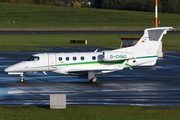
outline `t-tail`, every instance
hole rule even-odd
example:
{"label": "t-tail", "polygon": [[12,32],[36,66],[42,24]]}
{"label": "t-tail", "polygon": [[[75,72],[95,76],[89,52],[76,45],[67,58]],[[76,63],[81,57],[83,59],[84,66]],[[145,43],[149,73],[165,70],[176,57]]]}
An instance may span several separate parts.
{"label": "t-tail", "polygon": [[157,28],[153,28],[147,29],[144,30],[144,34],[138,42],[133,48],[133,52],[136,53],[142,53],[153,54],[157,54],[158,49],[161,43],[161,41],[163,37],[164,34],[167,34],[167,31],[173,30],[173,28],[171,27],[161,27]]}
{"label": "t-tail", "polygon": [[137,44],[131,47],[124,48],[115,50],[112,50],[114,51],[110,53],[114,56],[118,53],[118,54],[122,54],[126,55],[128,60],[127,59],[126,67],[129,66],[148,66],[155,65],[156,62],[158,57],[158,49],[160,45],[164,34],[167,34],[167,31],[170,31],[174,29],[171,27],[160,27],[156,28],[152,28],[146,29],[144,30],[144,34],[137,43]]}
{"label": "t-tail", "polygon": [[120,49],[115,50],[113,51],[124,52],[129,52],[135,54],[157,54],[158,48],[161,43],[161,41],[163,37],[164,34],[167,34],[167,31],[169,31],[173,30],[173,27],[159,27],[157,28],[152,28],[146,29],[144,30],[144,34],[136,44],[137,45],[131,46],[133,47],[128,47]]}

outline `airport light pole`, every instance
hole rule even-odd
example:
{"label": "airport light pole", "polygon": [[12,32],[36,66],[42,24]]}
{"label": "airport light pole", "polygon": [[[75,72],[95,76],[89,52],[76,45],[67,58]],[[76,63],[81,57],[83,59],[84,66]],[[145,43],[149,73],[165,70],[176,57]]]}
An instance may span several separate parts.
{"label": "airport light pole", "polygon": [[158,0],[155,0],[155,26],[157,29],[158,25]]}

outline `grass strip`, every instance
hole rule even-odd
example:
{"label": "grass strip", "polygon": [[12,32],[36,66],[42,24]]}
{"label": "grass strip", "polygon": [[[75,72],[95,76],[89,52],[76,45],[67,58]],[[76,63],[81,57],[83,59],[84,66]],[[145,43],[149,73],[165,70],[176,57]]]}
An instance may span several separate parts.
{"label": "grass strip", "polygon": [[[25,51],[23,50],[29,51],[27,50],[31,51],[33,50],[40,51],[39,45],[40,46],[97,46],[106,48],[110,48],[115,49],[119,48],[121,44],[121,40],[119,37],[119,36],[124,37],[141,37],[137,34],[112,34],[67,34],[37,34],[27,35],[21,34],[23,35],[0,35],[0,51],[17,51],[17,49],[15,46],[20,46],[22,47],[18,48],[19,51]],[[180,46],[179,48],[180,42],[180,35],[178,34],[166,34],[168,35],[164,35],[162,42],[163,41],[164,50],[180,50]],[[71,44],[70,41],[72,39],[83,40],[87,40],[88,42],[88,44],[87,45],[79,44]],[[47,49],[40,49],[42,50],[46,50]],[[33,47],[28,47],[30,46],[35,46]]]}
{"label": "grass strip", "polygon": [[[0,2],[0,30],[10,30],[8,31],[17,30],[21,31],[28,30],[83,30],[87,31],[90,30],[106,30],[111,31],[118,30],[144,30],[144,28],[154,27],[154,12],[148,12],[117,10],[100,9],[86,8],[61,7],[54,6],[38,5],[26,4],[10,3],[6,3]],[[159,27],[165,27],[163,26],[173,27],[177,29],[175,30],[180,30],[180,14],[158,13],[159,23],[160,21]]]}
{"label": "grass strip", "polygon": [[131,106],[69,106],[68,105],[66,109],[50,109],[49,106],[0,106],[0,119],[5,120],[16,120],[14,119],[22,120],[20,119],[27,120],[40,120],[51,119],[55,120],[59,119],[64,120],[111,120],[109,119],[118,120],[120,119],[125,120],[179,120],[180,116],[180,108],[179,106],[169,107],[151,107]]}

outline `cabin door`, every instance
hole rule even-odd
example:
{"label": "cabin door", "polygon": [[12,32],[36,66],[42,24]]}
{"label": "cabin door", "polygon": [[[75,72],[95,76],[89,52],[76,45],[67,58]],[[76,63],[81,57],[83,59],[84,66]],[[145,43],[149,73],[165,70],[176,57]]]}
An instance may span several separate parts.
{"label": "cabin door", "polygon": [[56,55],[57,54],[48,54],[48,62],[49,60],[48,64],[49,68],[47,69],[52,70],[56,70],[57,68]]}

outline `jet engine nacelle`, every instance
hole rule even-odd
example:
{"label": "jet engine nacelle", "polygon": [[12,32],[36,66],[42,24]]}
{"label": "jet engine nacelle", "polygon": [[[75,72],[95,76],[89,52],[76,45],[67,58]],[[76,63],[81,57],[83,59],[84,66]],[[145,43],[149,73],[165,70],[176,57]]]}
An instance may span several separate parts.
{"label": "jet engine nacelle", "polygon": [[106,61],[110,61],[123,60],[130,59],[134,57],[130,54],[121,52],[119,52],[107,51],[103,51],[103,60]]}

